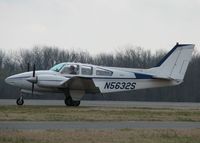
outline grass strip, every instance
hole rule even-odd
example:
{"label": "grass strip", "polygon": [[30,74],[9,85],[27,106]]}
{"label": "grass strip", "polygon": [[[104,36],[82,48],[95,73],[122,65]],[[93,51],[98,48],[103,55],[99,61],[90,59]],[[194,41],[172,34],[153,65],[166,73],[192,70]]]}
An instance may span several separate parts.
{"label": "grass strip", "polygon": [[5,130],[0,130],[0,142],[3,143],[27,143],[25,142],[34,143],[53,143],[57,142],[62,143],[103,143],[136,143],[140,142],[145,143],[199,143],[200,141],[200,129],[165,129],[131,129],[109,130],[86,130],[82,129],[84,130],[55,130],[37,131],[33,131]]}
{"label": "grass strip", "polygon": [[8,106],[0,106],[0,121],[188,121],[199,122],[200,120],[200,109],[171,109],[137,108],[120,108],[114,107],[110,108],[106,107],[77,107],[77,108],[57,106],[20,106],[22,107],[16,106],[10,106],[6,105]]}

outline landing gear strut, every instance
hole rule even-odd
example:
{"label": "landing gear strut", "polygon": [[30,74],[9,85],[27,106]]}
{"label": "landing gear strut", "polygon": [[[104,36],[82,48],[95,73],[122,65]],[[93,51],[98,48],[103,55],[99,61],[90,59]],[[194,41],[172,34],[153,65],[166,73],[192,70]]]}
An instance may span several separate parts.
{"label": "landing gear strut", "polygon": [[16,104],[21,106],[22,104],[23,106],[24,102],[23,96],[21,96],[16,100]]}
{"label": "landing gear strut", "polygon": [[66,106],[76,106],[76,107],[80,105],[80,101],[74,101],[71,96],[66,96],[65,101]]}

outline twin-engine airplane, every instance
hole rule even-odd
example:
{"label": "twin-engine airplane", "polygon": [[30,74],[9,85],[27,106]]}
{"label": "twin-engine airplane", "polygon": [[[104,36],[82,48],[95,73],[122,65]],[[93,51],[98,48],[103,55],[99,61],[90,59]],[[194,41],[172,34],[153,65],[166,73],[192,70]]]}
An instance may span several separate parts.
{"label": "twin-engine airplane", "polygon": [[75,63],[71,63],[67,62],[56,65],[49,70],[35,71],[35,66],[32,71],[14,75],[9,77],[5,79],[5,82],[11,85],[19,87],[21,90],[21,96],[16,100],[17,105],[23,105],[24,102],[23,97],[23,93],[28,93],[37,94],[41,95],[51,93],[64,93],[65,97],[65,104],[68,106],[79,106],[81,98],[87,93],[104,93],[119,92],[136,90],[141,89],[152,88],[177,85],[183,82],[184,77],[189,63],[191,59],[194,48],[194,44],[179,44],[177,43],[173,49],[154,67],[149,69],[136,69],[128,68],[110,67],[98,66],[89,64]]}

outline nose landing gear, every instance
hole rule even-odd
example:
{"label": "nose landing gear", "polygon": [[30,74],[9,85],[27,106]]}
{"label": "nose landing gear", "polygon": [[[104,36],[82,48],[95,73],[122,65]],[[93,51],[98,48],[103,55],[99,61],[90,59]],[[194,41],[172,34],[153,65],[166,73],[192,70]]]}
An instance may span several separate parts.
{"label": "nose landing gear", "polygon": [[16,104],[20,106],[24,104],[24,101],[23,96],[21,96],[16,100]]}

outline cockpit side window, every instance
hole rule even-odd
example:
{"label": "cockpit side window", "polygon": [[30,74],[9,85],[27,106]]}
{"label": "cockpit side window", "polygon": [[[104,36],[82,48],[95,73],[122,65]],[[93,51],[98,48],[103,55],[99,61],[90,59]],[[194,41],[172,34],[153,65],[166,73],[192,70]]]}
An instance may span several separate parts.
{"label": "cockpit side window", "polygon": [[86,75],[92,75],[93,73],[93,68],[91,66],[87,66],[83,65],[85,66],[81,66],[81,74]]}
{"label": "cockpit side window", "polygon": [[96,71],[96,75],[103,76],[112,76],[113,72],[105,69],[99,68],[97,68]]}
{"label": "cockpit side window", "polygon": [[71,74],[75,75],[79,74],[79,66],[77,65],[66,65],[61,71],[60,73],[63,74]]}

